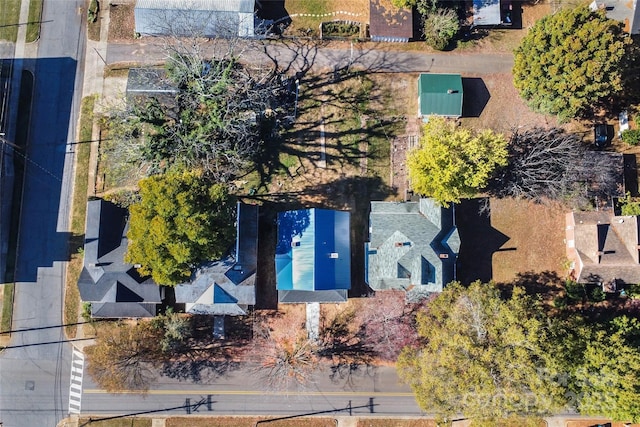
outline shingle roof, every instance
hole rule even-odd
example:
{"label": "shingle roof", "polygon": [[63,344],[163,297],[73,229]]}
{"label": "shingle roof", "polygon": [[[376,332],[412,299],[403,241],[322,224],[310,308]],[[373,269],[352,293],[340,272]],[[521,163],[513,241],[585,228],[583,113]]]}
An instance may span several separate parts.
{"label": "shingle roof", "polygon": [[574,255],[579,258],[576,267],[577,281],[586,283],[603,282],[615,279],[628,283],[640,283],[640,266],[638,248],[638,220],[636,216],[614,216],[611,211],[598,211],[594,212],[575,212],[568,215],[567,219],[568,239],[568,256]]}
{"label": "shingle roof", "polygon": [[[324,298],[336,298],[338,294],[341,300],[346,300],[346,291],[351,288],[350,257],[350,216],[349,212],[320,209],[308,209],[283,212],[278,215],[278,244],[276,250],[276,279],[280,302],[291,302],[297,292],[309,292],[298,295],[311,301],[316,297],[323,298],[320,302],[325,302]],[[323,293],[315,293],[319,291],[328,291]]]}
{"label": "shingle roof", "polygon": [[176,302],[185,304],[185,311],[194,314],[227,315],[246,315],[249,307],[255,304],[255,283],[257,264],[258,219],[259,209],[258,205],[249,205],[238,202],[237,209],[236,249],[235,253],[224,258],[210,263],[198,269],[192,282],[179,285],[175,287]]}
{"label": "shingle roof", "polygon": [[413,36],[413,12],[411,8],[407,9],[400,9],[392,6],[390,0],[370,0],[370,22],[369,29],[372,40],[377,41],[408,42]]}
{"label": "shingle roof", "polygon": [[418,82],[419,115],[423,116],[436,115],[448,117],[462,117],[463,94],[462,77],[458,74],[429,74],[420,74]]}
{"label": "shingle roof", "polygon": [[128,241],[126,235],[128,227],[127,210],[100,199],[88,201],[84,253],[84,266],[79,278],[78,285],[82,301],[92,302],[92,317],[146,317],[155,315],[155,304],[161,303],[160,290],[150,277],[142,277],[132,265],[124,262]]}
{"label": "shingle roof", "polygon": [[431,199],[422,199],[418,202],[371,202],[369,241],[366,245],[367,282],[373,290],[394,289],[410,290],[414,286],[422,286],[422,292],[440,292],[443,286],[454,279],[454,268],[460,245],[460,238],[453,220],[453,210],[443,208]]}

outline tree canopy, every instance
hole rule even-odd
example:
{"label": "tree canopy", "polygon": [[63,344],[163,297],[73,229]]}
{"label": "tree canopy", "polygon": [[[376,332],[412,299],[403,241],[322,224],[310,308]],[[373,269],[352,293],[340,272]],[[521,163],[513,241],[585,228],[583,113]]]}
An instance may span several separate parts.
{"label": "tree canopy", "polygon": [[612,321],[609,329],[597,332],[593,338],[589,340],[584,355],[584,362],[576,371],[575,377],[580,388],[578,396],[578,409],[581,414],[599,416],[605,416],[616,420],[636,423],[640,421],[640,360],[640,352],[638,348],[640,332],[640,321],[623,316]]}
{"label": "tree canopy", "polygon": [[201,168],[221,180],[228,180],[249,169],[260,155],[265,144],[277,137],[291,114],[294,100],[293,79],[287,78],[275,69],[254,68],[241,64],[232,52],[215,59],[206,58],[200,51],[169,51],[164,83],[175,87],[175,94],[168,96],[157,94],[135,97],[109,112],[108,125],[112,141],[109,145],[109,156],[137,163],[144,163],[151,173],[163,172],[173,167],[184,168]]}
{"label": "tree canopy", "polygon": [[405,348],[396,365],[401,378],[413,387],[418,403],[426,411],[447,419],[460,414],[481,422],[493,422],[523,415],[538,416],[551,413],[565,404],[565,388],[557,382],[559,365],[554,361],[554,332],[550,329],[541,306],[517,286],[509,298],[503,300],[495,285],[476,282],[467,288],[455,283],[451,284],[417,316],[418,331],[425,343],[417,348]]}
{"label": "tree canopy", "polygon": [[228,248],[233,240],[235,230],[233,226],[235,205],[224,184],[213,184],[201,171],[183,172],[174,171],[163,175],[151,176],[139,182],[141,200],[130,207],[130,227],[127,235],[129,239],[128,251],[125,258],[127,262],[141,265],[140,272],[144,274],[151,274],[156,283],[164,285],[177,284],[186,280],[190,277],[192,269],[202,262],[221,257]]}
{"label": "tree canopy", "polygon": [[622,24],[606,18],[604,9],[592,13],[586,5],[570,9],[563,9],[536,22],[528,32],[515,52],[514,67],[514,84],[531,108],[539,112],[556,115],[562,121],[586,116],[622,91],[623,87],[624,59],[631,41],[623,32]]}
{"label": "tree canopy", "polygon": [[409,152],[407,156],[407,164],[411,185],[415,192],[433,198],[445,206],[452,202],[458,202],[463,198],[472,197],[485,187],[496,168],[507,164],[507,140],[501,135],[488,130],[475,134],[469,130],[459,127],[453,122],[433,116],[423,128],[419,147]]}

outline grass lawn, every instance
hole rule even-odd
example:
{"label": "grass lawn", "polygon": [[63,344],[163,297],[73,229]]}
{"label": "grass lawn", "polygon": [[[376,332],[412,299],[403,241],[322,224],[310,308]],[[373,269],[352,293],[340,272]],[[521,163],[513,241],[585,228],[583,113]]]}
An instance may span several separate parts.
{"label": "grass lawn", "polygon": [[67,281],[64,305],[64,323],[68,325],[66,329],[67,336],[75,336],[76,330],[76,325],[70,325],[77,322],[80,305],[80,296],[77,286],[77,282],[83,266],[83,255],[80,250],[84,244],[85,223],[89,178],[89,160],[91,147],[93,120],[93,113],[96,97],[90,96],[82,99],[81,107],[79,140],[76,146],[76,173],[74,187],[73,205],[71,225],[72,234],[70,247],[71,249],[70,260],[67,271]]}
{"label": "grass lawn", "polygon": [[33,42],[39,39],[42,15],[43,0],[30,0],[29,6],[26,42]]}
{"label": "grass lawn", "polygon": [[490,198],[490,216],[479,213],[479,199],[465,200],[456,207],[456,218],[462,243],[459,260],[458,279],[464,283],[469,283],[478,279],[485,282],[492,279],[498,282],[511,282],[519,272],[543,272],[548,271],[557,273],[559,277],[564,277],[563,264],[566,258],[564,242],[565,215],[566,209],[558,205],[545,205],[511,199],[496,199]]}
{"label": "grass lawn", "polygon": [[[285,9],[291,18],[292,22],[286,32],[292,35],[319,35],[319,27],[322,22],[327,21],[332,21],[336,19],[342,19],[369,23],[369,0],[351,0],[347,1],[335,0],[287,0],[285,3]],[[358,15],[334,14],[326,15],[334,12],[350,12]],[[315,16],[300,16],[302,15],[317,15]]]}
{"label": "grass lawn", "polygon": [[[129,40],[133,40],[135,31],[134,10],[135,2],[132,1],[128,3],[120,2],[117,4],[108,4],[109,9],[110,19],[108,33],[108,41]],[[107,6],[101,5],[103,7]]]}
{"label": "grass lawn", "polygon": [[0,332],[4,333],[11,330],[12,322],[12,316],[13,300],[14,290],[15,286],[14,283],[7,283],[2,286],[2,295],[0,299],[2,302],[2,316],[0,326]]}
{"label": "grass lawn", "polygon": [[412,420],[384,419],[360,419],[357,423],[357,427],[437,427],[437,423],[433,420],[422,419]]}
{"label": "grass lawn", "polygon": [[0,10],[0,39],[15,42],[17,38],[18,26],[20,10],[21,0],[3,0]]}
{"label": "grass lawn", "polygon": [[98,41],[100,40],[101,23],[100,12],[102,5],[98,0],[91,0],[89,10],[94,11],[95,16],[94,20],[88,18],[87,25],[87,32],[89,40]]}

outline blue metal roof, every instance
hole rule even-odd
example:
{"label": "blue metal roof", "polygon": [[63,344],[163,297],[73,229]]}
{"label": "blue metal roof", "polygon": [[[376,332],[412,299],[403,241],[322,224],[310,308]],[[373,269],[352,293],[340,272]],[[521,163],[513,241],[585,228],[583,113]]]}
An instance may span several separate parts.
{"label": "blue metal roof", "polygon": [[350,216],[349,212],[320,209],[313,209],[289,211],[278,214],[278,244],[276,250],[276,271],[277,289],[281,291],[296,290],[304,291],[345,290],[350,289]]}

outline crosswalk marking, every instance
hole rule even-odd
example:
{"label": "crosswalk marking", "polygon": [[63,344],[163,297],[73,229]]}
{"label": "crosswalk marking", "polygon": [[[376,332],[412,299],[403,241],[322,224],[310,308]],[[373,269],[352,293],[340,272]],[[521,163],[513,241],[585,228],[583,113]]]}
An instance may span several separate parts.
{"label": "crosswalk marking", "polygon": [[74,349],[72,355],[69,395],[69,408],[67,412],[79,414],[81,409],[82,383],[84,364],[84,355],[78,350]]}

